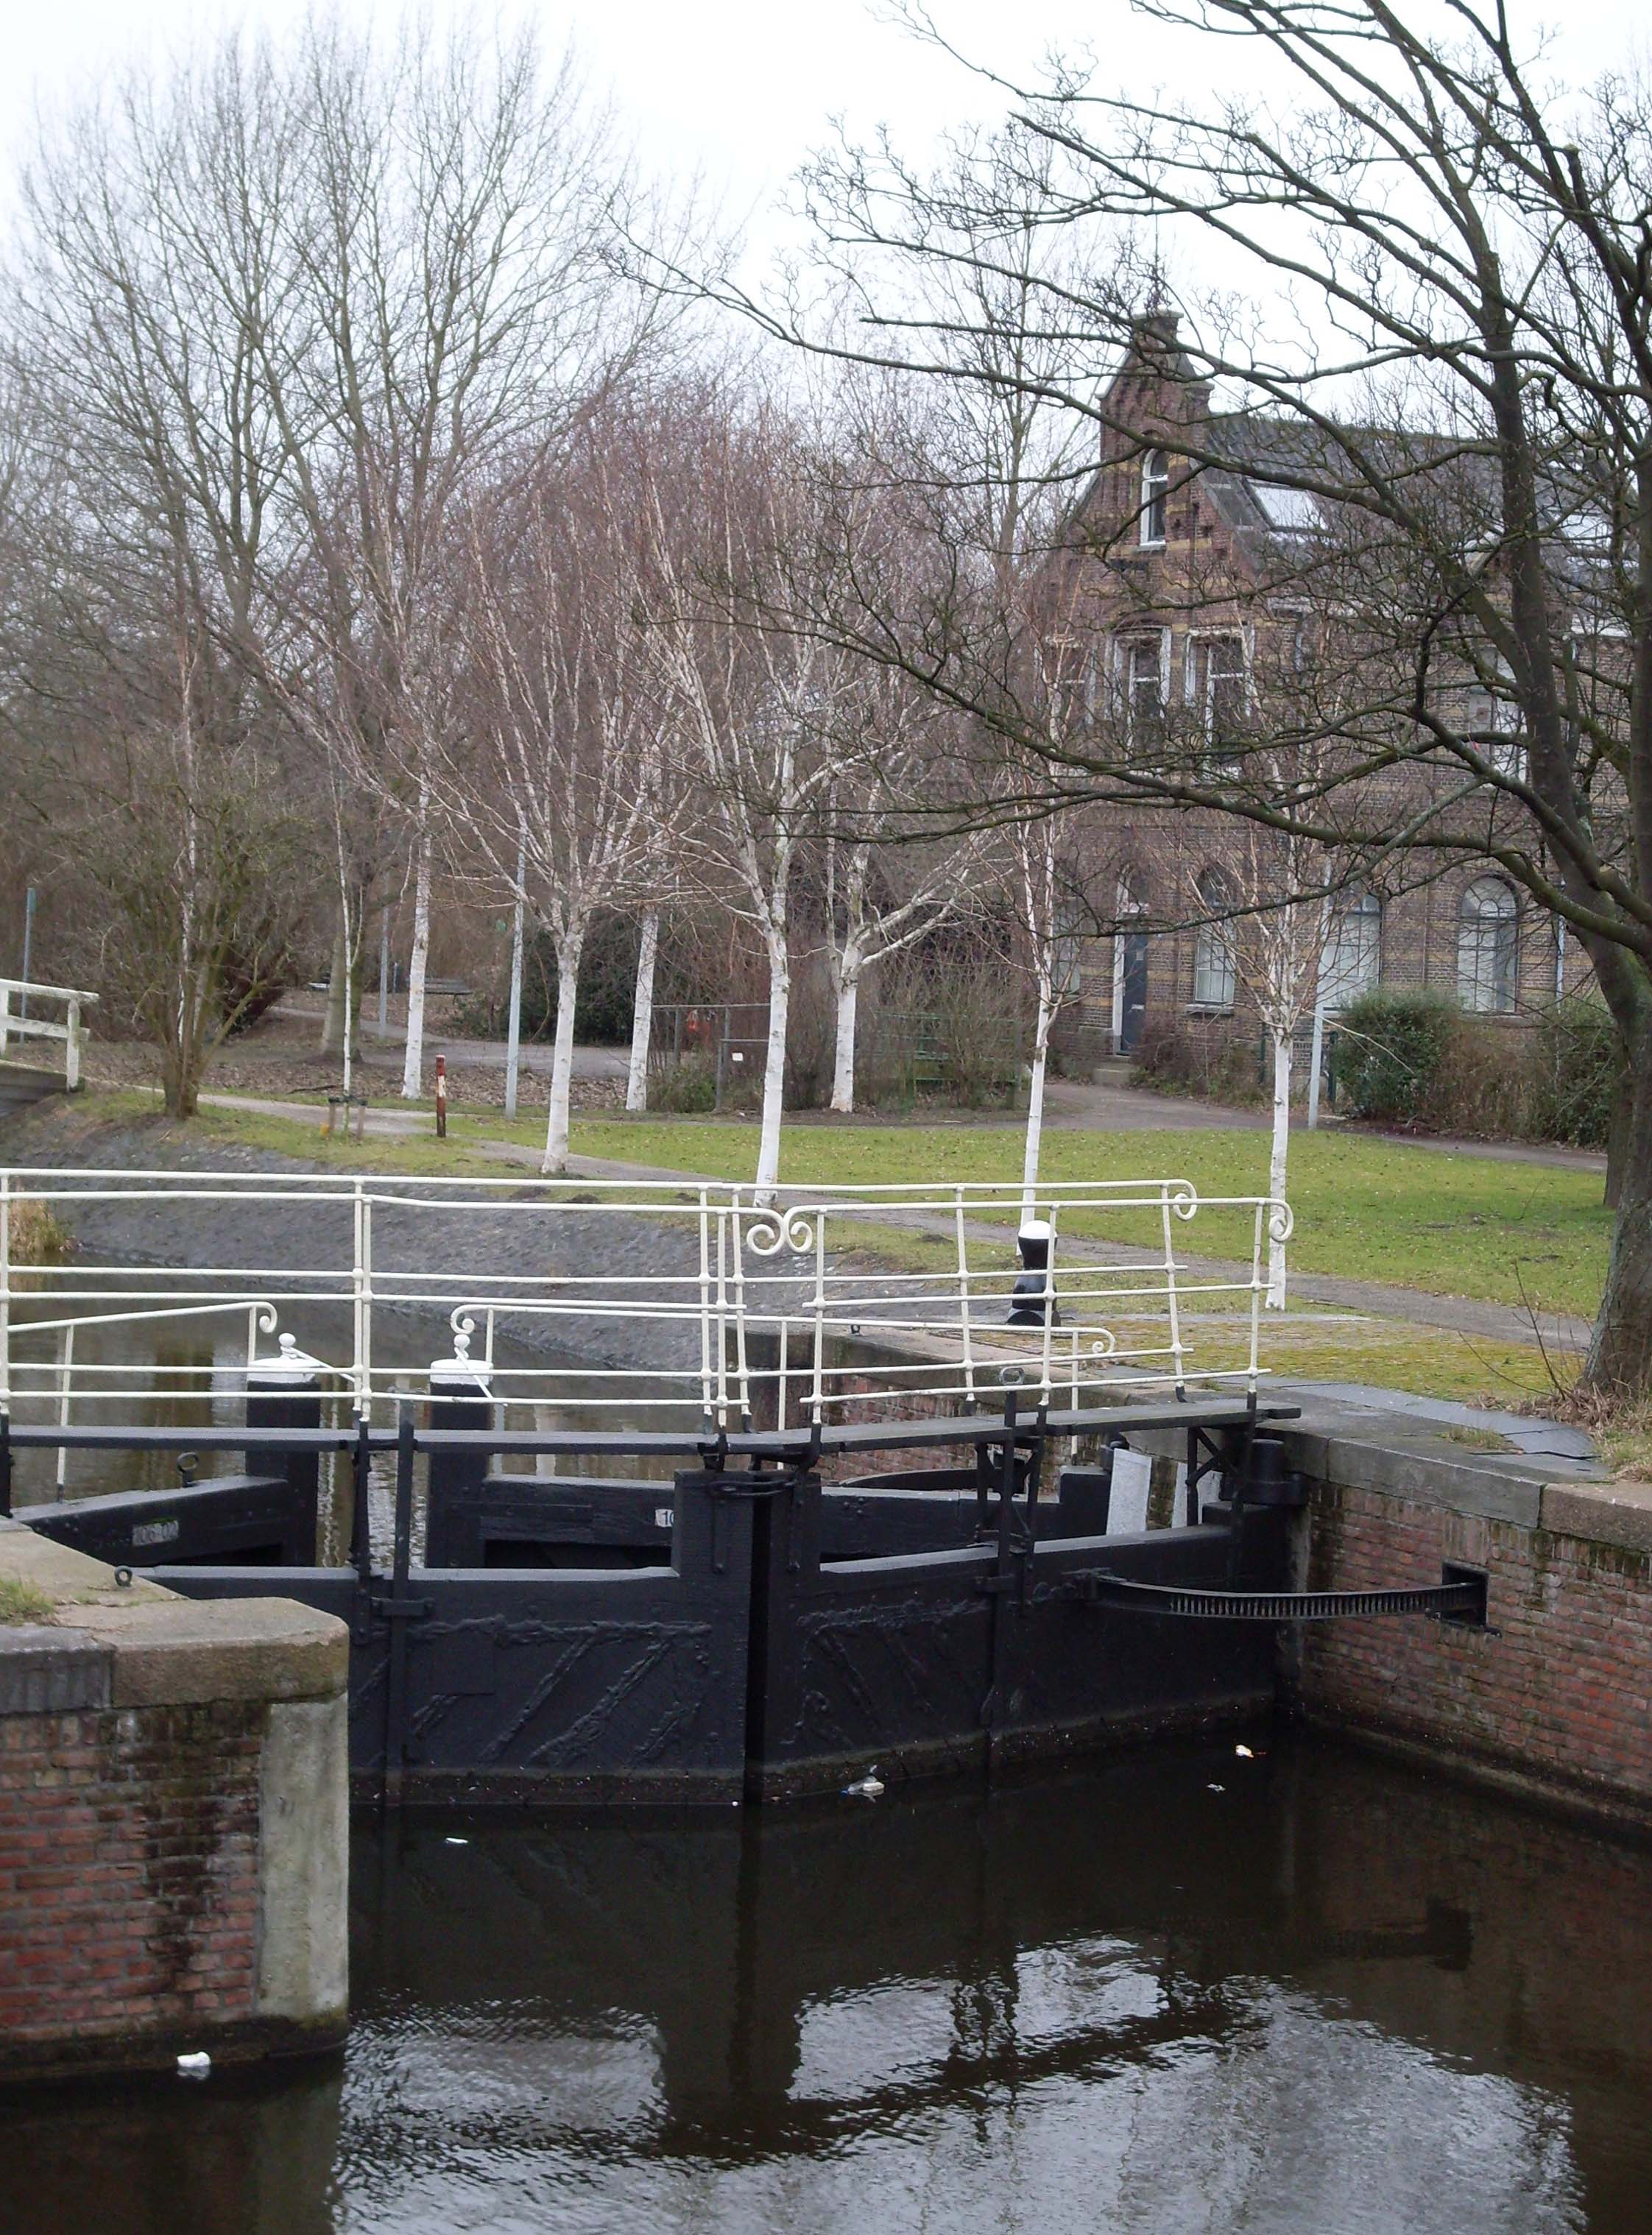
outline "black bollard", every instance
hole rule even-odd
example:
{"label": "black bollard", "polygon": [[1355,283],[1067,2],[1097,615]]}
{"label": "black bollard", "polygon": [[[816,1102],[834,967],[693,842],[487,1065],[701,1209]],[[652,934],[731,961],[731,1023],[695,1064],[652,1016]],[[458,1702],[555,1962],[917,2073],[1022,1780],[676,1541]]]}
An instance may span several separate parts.
{"label": "black bollard", "polygon": [[298,1565],[311,1564],[318,1557],[317,1539],[320,1464],[319,1448],[260,1447],[253,1439],[258,1430],[319,1430],[321,1424],[321,1377],[328,1371],[324,1362],[298,1349],[293,1335],[283,1334],[275,1356],[250,1360],[246,1374],[246,1471],[249,1476],[285,1478],[294,1505],[292,1537]]}
{"label": "black bollard", "polygon": [[[473,1446],[432,1450],[429,1458],[425,1565],[433,1568],[466,1563],[464,1552],[474,1538],[474,1517],[463,1513],[467,1501],[473,1505],[487,1478],[492,1453],[480,1442]],[[463,1330],[456,1334],[453,1356],[432,1362],[429,1370],[429,1419],[432,1430],[485,1432],[491,1425],[494,1409],[486,1367],[469,1356],[470,1335]]]}
{"label": "black bollard", "polygon": [[1054,1301],[1050,1264],[1053,1236],[1050,1222],[1035,1219],[1024,1222],[1017,1236],[1018,1249],[1024,1269],[1013,1286],[1007,1325],[1020,1327],[1041,1327],[1047,1323],[1052,1326],[1060,1325],[1060,1314]]}

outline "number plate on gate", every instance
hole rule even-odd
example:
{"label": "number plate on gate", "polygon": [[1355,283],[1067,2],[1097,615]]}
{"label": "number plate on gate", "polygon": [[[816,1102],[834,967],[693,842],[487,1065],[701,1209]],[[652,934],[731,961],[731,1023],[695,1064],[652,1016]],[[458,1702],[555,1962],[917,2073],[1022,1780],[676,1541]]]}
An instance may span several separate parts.
{"label": "number plate on gate", "polygon": [[657,1528],[665,1530],[672,1530],[674,1526],[674,1510],[668,1507],[657,1507],[654,1512],[654,1524]]}

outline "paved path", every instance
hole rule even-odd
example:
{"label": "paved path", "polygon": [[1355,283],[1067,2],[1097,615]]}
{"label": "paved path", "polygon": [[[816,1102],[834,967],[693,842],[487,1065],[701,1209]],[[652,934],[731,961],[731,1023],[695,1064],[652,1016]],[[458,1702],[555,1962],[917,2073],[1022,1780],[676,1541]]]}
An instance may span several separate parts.
{"label": "paved path", "polygon": [[[1267,1130],[1272,1122],[1268,1112],[1160,1093],[1105,1079],[1098,1083],[1062,1080],[1051,1082],[1046,1091],[1046,1123],[1053,1129],[1118,1131],[1146,1131]],[[1549,1144],[1481,1141],[1386,1130],[1332,1119],[1325,1129],[1352,1137],[1371,1138],[1439,1153],[1471,1155],[1495,1161],[1605,1173],[1605,1154]],[[1293,1132],[1306,1131],[1305,1119],[1300,1114],[1293,1120]]]}
{"label": "paved path", "polygon": [[[1438,1328],[1500,1343],[1531,1343],[1533,1318],[1525,1309],[1480,1300],[1437,1295],[1397,1285],[1292,1271],[1289,1288],[1294,1299],[1355,1314]],[[567,1158],[569,1176],[687,1187],[727,1184],[712,1176],[678,1169],[575,1155]],[[368,1111],[365,1129],[373,1137],[390,1139],[429,1136],[432,1123],[429,1111],[392,1109]],[[318,1113],[315,1104],[203,1093],[201,1103],[315,1122]],[[503,1164],[537,1173],[541,1152],[529,1145],[469,1137],[466,1149]],[[1557,1352],[1581,1349],[1588,1340],[1588,1322],[1561,1314],[1541,1314],[1537,1322],[1544,1343]],[[956,1231],[950,1218],[882,1209],[868,1213],[869,1220],[883,1226],[898,1224],[950,1240]],[[1182,1261],[1193,1280],[1249,1281],[1249,1268],[1233,1261],[1190,1256]],[[998,1239],[1006,1229],[989,1222],[970,1221],[967,1229],[974,1239]],[[1140,1253],[1087,1241],[1108,1262],[1131,1262]],[[781,1186],[781,1202],[803,1202],[819,1195],[819,1189]]]}
{"label": "paved path", "polygon": [[[469,1067],[503,1069],[508,1057],[507,1041],[454,1037],[427,1032],[424,1045],[426,1060],[442,1055],[452,1071]],[[370,996],[363,1013],[359,1059],[377,1069],[390,1064],[389,1050],[405,1047],[405,1026],[391,1020],[383,1039],[378,1035]],[[574,1053],[574,1078],[626,1078],[628,1068],[628,1049],[611,1046],[576,1045]],[[537,1074],[549,1074],[554,1052],[548,1042],[524,1041],[520,1049],[521,1069]],[[281,1003],[277,1013],[282,1020],[322,1025],[324,1011],[293,1005],[290,1000]],[[401,1064],[398,1057],[392,1066],[399,1072]]]}

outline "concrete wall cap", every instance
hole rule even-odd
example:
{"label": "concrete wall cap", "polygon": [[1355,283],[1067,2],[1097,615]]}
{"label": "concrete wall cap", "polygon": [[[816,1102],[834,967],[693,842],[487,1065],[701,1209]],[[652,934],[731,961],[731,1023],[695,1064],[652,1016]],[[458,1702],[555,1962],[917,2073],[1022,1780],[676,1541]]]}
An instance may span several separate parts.
{"label": "concrete wall cap", "polygon": [[51,1598],[57,1606],[173,1603],[176,1595],[136,1574],[128,1586],[115,1585],[114,1567],[77,1550],[62,1544],[23,1525],[0,1537],[0,1572],[31,1583]]}
{"label": "concrete wall cap", "polygon": [[1570,1480],[1544,1485],[1542,1506],[1542,1526],[1550,1531],[1641,1553],[1652,1554],[1652,1482],[1636,1480],[1581,1482]]}
{"label": "concrete wall cap", "polygon": [[1437,1439],[1369,1439],[1334,1436],[1327,1441],[1324,1472],[1328,1481],[1348,1488],[1369,1490],[1415,1503],[1531,1528],[1538,1525],[1545,1472],[1540,1463],[1491,1454],[1459,1458],[1441,1456]]}
{"label": "concrete wall cap", "polygon": [[113,1706],[120,1707],[234,1699],[289,1700],[331,1697],[344,1690],[348,1676],[349,1631],[343,1621],[288,1600],[264,1597],[198,1602],[172,1596],[163,1602],[64,1608],[58,1619],[114,1648]]}
{"label": "concrete wall cap", "polygon": [[112,1701],[112,1651],[101,1641],[46,1624],[0,1624],[0,1715],[61,1714],[108,1708]]}

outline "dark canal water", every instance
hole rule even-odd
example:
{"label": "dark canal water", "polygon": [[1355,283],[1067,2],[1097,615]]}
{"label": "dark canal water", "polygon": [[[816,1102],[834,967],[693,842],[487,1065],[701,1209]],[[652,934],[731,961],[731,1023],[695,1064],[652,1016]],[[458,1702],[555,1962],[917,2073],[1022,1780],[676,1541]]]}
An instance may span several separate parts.
{"label": "dark canal water", "polygon": [[983,1793],[947,1786],[751,1817],[423,1823],[361,1833],[354,1851],[354,2033],[344,2059],[274,2082],[242,2077],[12,2101],[0,2111],[0,2226],[15,2235],[323,2235],[323,2231],[719,2231],[719,2235],[973,2235],[981,2230],[1285,2235],[1646,2231],[1652,2210],[1652,1857],[1340,1748],[1258,1739],[1251,1762],[1225,1745],[1155,1752]]}

